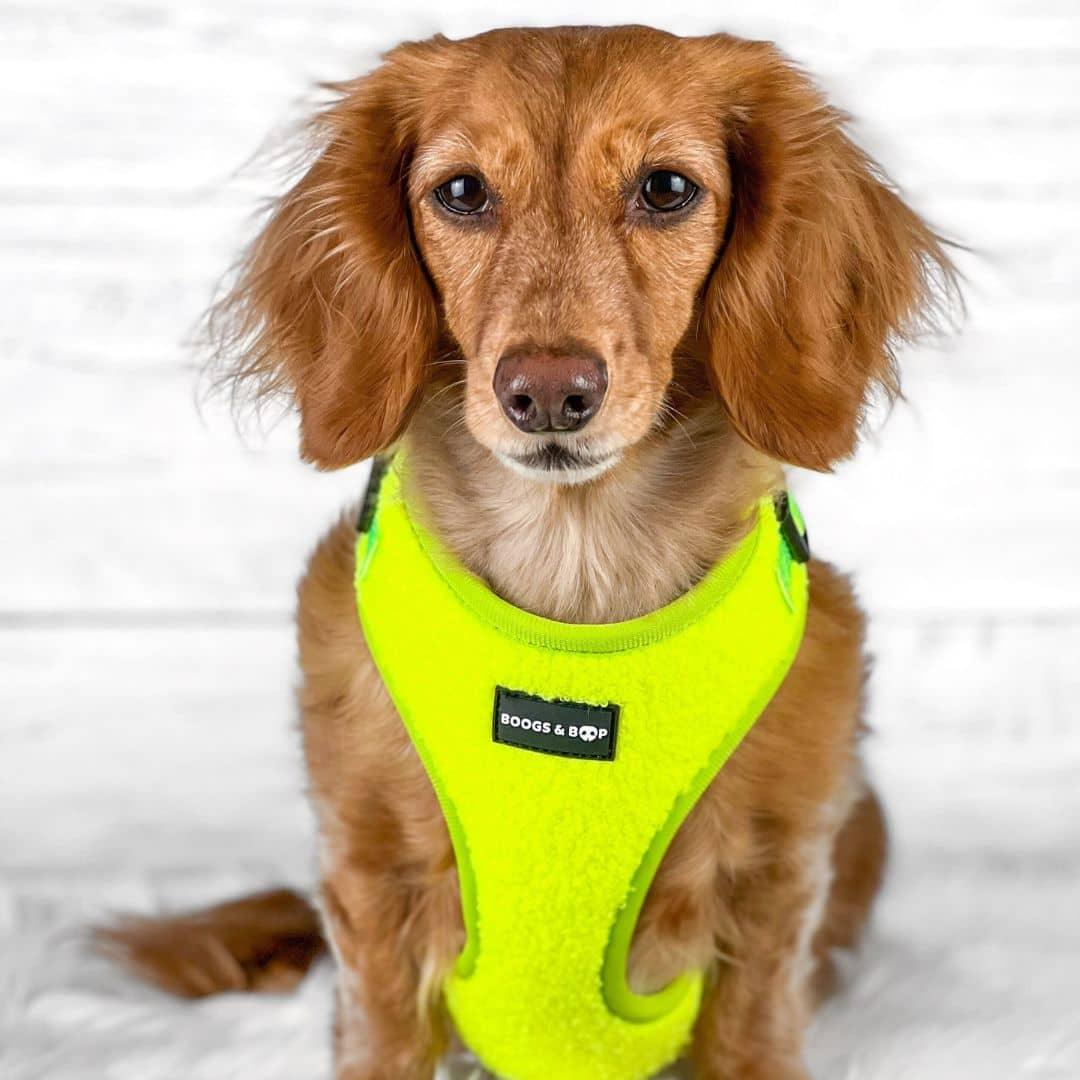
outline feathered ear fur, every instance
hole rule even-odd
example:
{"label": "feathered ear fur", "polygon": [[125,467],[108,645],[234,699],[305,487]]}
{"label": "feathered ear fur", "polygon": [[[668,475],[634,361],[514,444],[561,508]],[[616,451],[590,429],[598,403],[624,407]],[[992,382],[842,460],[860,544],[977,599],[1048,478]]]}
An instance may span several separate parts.
{"label": "feathered ear fur", "polygon": [[383,449],[400,434],[421,391],[427,365],[437,338],[438,317],[434,299],[413,245],[406,202],[407,173],[415,126],[415,76],[411,46],[390,53],[382,67],[360,80],[332,86],[339,99],[312,122],[320,151],[307,172],[279,202],[238,268],[232,288],[212,310],[208,326],[218,351],[218,374],[236,390],[253,389],[258,396],[283,391],[291,395],[301,415],[301,455],[321,468],[333,469],[354,463]]}
{"label": "feathered ear fur", "polygon": [[726,100],[724,131],[731,170],[732,202],[728,240],[704,296],[703,324],[712,378],[735,426],[749,442],[778,460],[822,471],[853,452],[864,410],[876,390],[893,397],[900,389],[893,348],[931,323],[941,303],[955,292],[955,275],[940,238],[902,201],[878,167],[844,132],[845,116],[829,106],[810,80],[767,43],[749,43],[723,37],[710,40]]}

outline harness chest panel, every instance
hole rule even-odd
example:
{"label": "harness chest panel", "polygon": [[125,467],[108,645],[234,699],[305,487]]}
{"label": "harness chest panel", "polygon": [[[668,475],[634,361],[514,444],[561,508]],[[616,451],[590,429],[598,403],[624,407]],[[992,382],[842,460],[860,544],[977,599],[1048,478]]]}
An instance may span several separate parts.
{"label": "harness chest panel", "polygon": [[779,687],[799,647],[807,605],[806,566],[792,556],[770,502],[761,503],[756,523],[736,550],[684,597],[645,618],[598,626],[569,625],[532,616],[503,602],[460,566],[411,518],[401,497],[400,457],[384,479],[375,516],[358,541],[356,583],[359,614],[375,662],[434,786],[452,838],[459,873],[467,943],[444,989],[448,1008],[462,1039],[489,1069],[511,1080],[641,1080],[674,1060],[686,1045],[700,1004],[703,974],[690,971],[655,995],[635,995],[626,984],[626,961],[633,930],[650,883],[676,829]]}

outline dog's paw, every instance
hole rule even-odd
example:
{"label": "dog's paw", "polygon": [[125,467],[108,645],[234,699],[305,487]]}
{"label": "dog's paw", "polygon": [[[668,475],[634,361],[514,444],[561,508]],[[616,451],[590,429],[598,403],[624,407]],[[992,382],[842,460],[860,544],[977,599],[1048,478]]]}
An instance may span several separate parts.
{"label": "dog's paw", "polygon": [[801,1062],[786,1058],[780,1059],[761,1060],[747,1065],[733,1075],[733,1080],[811,1080],[810,1074]]}
{"label": "dog's paw", "polygon": [[389,1063],[369,1064],[357,1066],[339,1067],[335,1073],[335,1080],[434,1080],[435,1074],[434,1068],[429,1064],[390,1062]]}
{"label": "dog's paw", "polygon": [[751,1062],[744,1062],[734,1068],[728,1063],[715,1066],[705,1063],[699,1063],[693,1074],[695,1080],[813,1080],[802,1062],[786,1058],[759,1058]]}

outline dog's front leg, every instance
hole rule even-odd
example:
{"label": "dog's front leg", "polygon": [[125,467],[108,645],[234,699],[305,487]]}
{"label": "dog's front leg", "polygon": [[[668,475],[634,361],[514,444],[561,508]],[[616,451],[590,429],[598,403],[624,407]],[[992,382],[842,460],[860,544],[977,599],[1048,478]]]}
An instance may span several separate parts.
{"label": "dog's front leg", "polygon": [[732,911],[737,940],[730,942],[731,956],[722,962],[716,979],[707,992],[695,1030],[692,1055],[699,1080],[810,1080],[802,1058],[803,1037],[811,1012],[810,980],[814,969],[813,942],[829,895],[833,837],[827,834],[804,840],[771,866],[758,868],[734,884]]}
{"label": "dog's front leg", "polygon": [[337,963],[337,981],[334,1050],[336,1080],[430,1080],[446,1039],[441,1019],[423,1006],[423,963],[413,947],[418,931],[409,912],[417,905],[392,874],[336,868],[324,877],[321,893],[326,928]]}

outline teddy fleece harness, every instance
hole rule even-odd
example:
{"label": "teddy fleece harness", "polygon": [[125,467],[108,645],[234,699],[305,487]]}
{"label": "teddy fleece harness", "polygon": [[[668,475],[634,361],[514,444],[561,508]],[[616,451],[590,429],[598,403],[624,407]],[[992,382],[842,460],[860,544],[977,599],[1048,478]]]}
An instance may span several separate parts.
{"label": "teddy fleece harness", "polygon": [[806,539],[798,511],[784,493],[759,505],[754,526],[738,547],[683,597],[647,616],[605,625],[564,624],[527,613],[504,601],[464,568],[412,517],[402,497],[401,473],[408,463],[400,456],[370,487],[355,553],[358,611],[373,657],[434,787],[451,835],[459,874],[467,943],[444,987],[447,1006],[462,1040],[491,1071],[513,1080],[640,1080],[676,1059],[686,1044],[701,1003],[703,972],[689,971],[655,994],[637,994],[626,984],[627,955],[636,922],[653,876],[677,828],[772,697],[795,659],[807,609]]}

